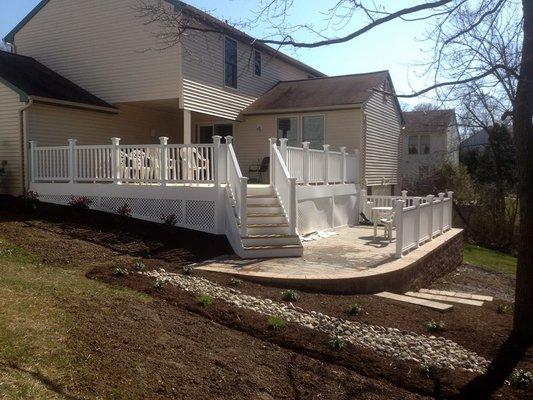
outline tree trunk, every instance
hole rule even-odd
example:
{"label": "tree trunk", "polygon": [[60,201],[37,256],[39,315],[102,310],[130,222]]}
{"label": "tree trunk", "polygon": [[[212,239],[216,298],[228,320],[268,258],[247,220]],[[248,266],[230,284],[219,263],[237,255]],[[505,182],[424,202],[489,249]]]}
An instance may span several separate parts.
{"label": "tree trunk", "polygon": [[533,126],[532,122],[533,112],[533,0],[522,0],[524,15],[524,36],[520,74],[514,108],[514,119],[513,124],[517,152],[518,176],[518,190],[520,202],[520,222],[518,246],[519,246],[514,319],[514,331],[522,338],[533,344]]}

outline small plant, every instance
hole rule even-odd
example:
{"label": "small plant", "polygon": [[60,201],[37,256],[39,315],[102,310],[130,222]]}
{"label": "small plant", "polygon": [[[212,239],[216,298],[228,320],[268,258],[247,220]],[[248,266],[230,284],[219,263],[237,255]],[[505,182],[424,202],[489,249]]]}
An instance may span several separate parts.
{"label": "small plant", "polygon": [[182,269],[183,274],[186,275],[192,275],[194,272],[194,267],[192,266],[184,266]]}
{"label": "small plant", "polygon": [[533,375],[531,372],[520,369],[515,369],[512,373],[509,378],[509,383],[512,387],[523,390],[527,390],[533,383]]}
{"label": "small plant", "polygon": [[284,318],[281,316],[272,316],[267,319],[268,326],[269,328],[276,331],[280,330],[285,327],[286,322]]}
{"label": "small plant", "polygon": [[439,321],[431,320],[426,325],[427,330],[430,332],[441,332],[443,331],[445,327],[445,323],[443,321]]}
{"label": "small plant", "polygon": [[175,214],[171,214],[169,215],[161,218],[164,224],[169,227],[173,227],[176,225],[177,221],[177,217]]}
{"label": "small plant", "polygon": [[501,314],[508,314],[511,310],[511,306],[509,305],[503,304],[499,304],[497,310],[498,313]]}
{"label": "small plant", "polygon": [[159,292],[163,291],[166,285],[166,282],[162,280],[158,279],[154,284],[153,288],[157,291]]}
{"label": "small plant", "polygon": [[133,266],[133,269],[137,271],[140,271],[145,269],[146,267],[146,265],[141,261],[136,261]]}
{"label": "small plant", "polygon": [[358,304],[352,304],[349,309],[348,311],[350,315],[357,315],[361,313],[362,311],[362,306]]}
{"label": "small plant", "polygon": [[434,364],[426,362],[425,362],[421,364],[420,365],[420,373],[422,377],[426,378],[431,379],[435,377],[437,373],[437,368]]}
{"label": "small plant", "polygon": [[119,208],[118,207],[117,213],[122,216],[129,217],[131,217],[132,213],[132,210],[130,206],[126,203]]}
{"label": "small plant", "polygon": [[212,297],[206,294],[202,294],[198,296],[196,300],[198,305],[205,307],[212,305],[213,301]]}
{"label": "small plant", "polygon": [[241,286],[243,283],[244,282],[240,279],[236,278],[231,278],[229,281],[229,285],[235,287]]}
{"label": "small plant", "polygon": [[346,346],[346,343],[344,339],[338,336],[335,336],[331,338],[329,342],[329,346],[332,350],[336,350],[336,351],[340,350]]}
{"label": "small plant", "polygon": [[128,271],[122,268],[115,268],[112,273],[114,277],[123,277],[128,275],[129,273]]}
{"label": "small plant", "polygon": [[282,298],[285,302],[286,301],[294,302],[298,300],[299,296],[297,292],[291,289],[289,289],[282,292]]}
{"label": "small plant", "polygon": [[37,204],[39,201],[39,196],[37,192],[33,191],[25,191],[20,197],[20,198],[23,202],[26,208],[30,210],[34,210],[37,208]]}
{"label": "small plant", "polygon": [[68,205],[79,211],[85,210],[89,209],[90,205],[94,202],[92,200],[85,196],[71,196]]}

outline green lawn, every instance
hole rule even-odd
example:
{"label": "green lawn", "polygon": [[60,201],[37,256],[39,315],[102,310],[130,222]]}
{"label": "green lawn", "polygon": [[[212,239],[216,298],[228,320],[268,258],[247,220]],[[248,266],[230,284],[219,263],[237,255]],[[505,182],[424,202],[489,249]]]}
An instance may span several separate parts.
{"label": "green lawn", "polygon": [[516,257],[490,249],[465,243],[464,252],[464,261],[469,264],[480,266],[494,271],[506,273],[511,275],[515,275],[516,271],[517,260]]}

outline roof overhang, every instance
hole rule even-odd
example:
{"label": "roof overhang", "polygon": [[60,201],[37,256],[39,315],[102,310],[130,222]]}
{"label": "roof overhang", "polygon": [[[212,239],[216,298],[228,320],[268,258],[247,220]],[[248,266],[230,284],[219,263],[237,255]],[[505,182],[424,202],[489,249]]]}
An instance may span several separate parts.
{"label": "roof overhang", "polygon": [[69,108],[88,110],[93,111],[114,114],[120,113],[120,110],[114,107],[103,107],[86,104],[83,103],[73,102],[38,96],[27,96],[27,100],[32,100],[37,103],[54,105],[57,106],[61,106]]}
{"label": "roof overhang", "polygon": [[351,109],[357,109],[362,108],[363,104],[359,103],[357,104],[331,105],[331,106],[308,107],[304,108],[292,108],[278,109],[252,110],[248,112],[246,110],[241,113],[246,116],[257,115],[279,114],[302,113],[307,112],[330,111],[342,110]]}

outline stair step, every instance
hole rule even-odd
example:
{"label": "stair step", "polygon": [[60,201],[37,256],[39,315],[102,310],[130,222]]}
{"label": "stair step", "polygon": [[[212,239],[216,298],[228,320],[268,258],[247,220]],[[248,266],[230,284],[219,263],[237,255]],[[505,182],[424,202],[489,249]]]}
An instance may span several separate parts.
{"label": "stair step", "polygon": [[298,238],[298,236],[297,235],[277,234],[256,234],[254,235],[248,235],[244,237],[241,238],[244,239],[249,239],[268,238]]}
{"label": "stair step", "polygon": [[296,244],[291,244],[289,245],[274,245],[254,246],[244,246],[245,251],[246,250],[273,250],[292,249],[298,249],[302,248],[302,245]]}
{"label": "stair step", "polygon": [[[245,225],[249,228],[271,227],[288,227],[290,226],[286,223],[255,223],[250,224]],[[240,228],[240,223],[238,225]]]}
{"label": "stair step", "polygon": [[281,213],[247,213],[247,217],[255,218],[264,217],[285,217],[285,215]]}
{"label": "stair step", "polygon": [[248,198],[266,198],[277,199],[277,196],[274,194],[261,194],[257,195],[251,194],[253,195],[248,194],[247,197]]}
{"label": "stair step", "polygon": [[296,235],[282,234],[256,234],[240,238],[244,247],[251,246],[258,246],[293,245],[297,245],[301,244],[300,238]]}

